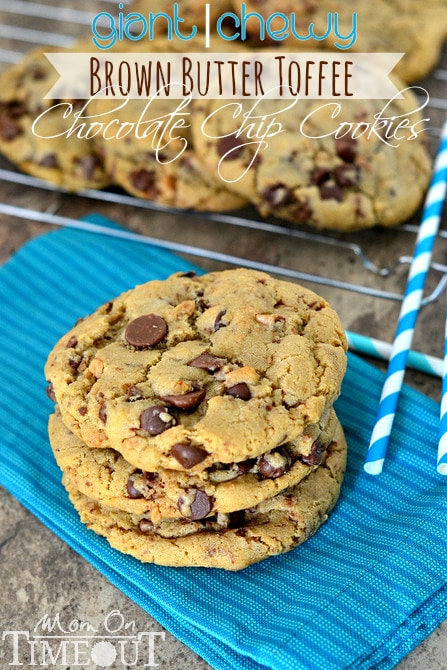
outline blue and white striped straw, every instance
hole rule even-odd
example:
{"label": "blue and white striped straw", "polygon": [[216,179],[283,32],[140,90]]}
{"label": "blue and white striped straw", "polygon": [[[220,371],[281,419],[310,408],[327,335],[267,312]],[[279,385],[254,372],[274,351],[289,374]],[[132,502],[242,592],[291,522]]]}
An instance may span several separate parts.
{"label": "blue and white striped straw", "polygon": [[438,446],[437,469],[440,474],[447,475],[447,316],[446,318],[444,344],[444,361],[442,383],[442,389],[440,413],[439,439]]}
{"label": "blue and white striped straw", "polygon": [[395,416],[417,318],[422,301],[425,283],[430,266],[433,248],[438,233],[442,210],[447,190],[447,121],[442,129],[440,146],[434,164],[433,174],[426,198],[412,262],[410,268],[387,373],[381,396],[375,425],[372,434],[364,468],[370,474],[376,475],[381,473],[383,466]]}
{"label": "blue and white striped straw", "polygon": [[[389,361],[392,353],[392,344],[348,330],[346,333],[349,349],[352,351],[384,361]],[[442,378],[444,373],[444,363],[443,359],[416,351],[410,350],[408,357],[408,367],[426,374],[437,377]]]}

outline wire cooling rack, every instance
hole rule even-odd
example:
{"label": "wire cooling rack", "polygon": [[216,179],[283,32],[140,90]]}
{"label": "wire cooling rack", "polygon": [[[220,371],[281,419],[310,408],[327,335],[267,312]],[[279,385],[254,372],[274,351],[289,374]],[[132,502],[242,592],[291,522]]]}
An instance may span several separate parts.
{"label": "wire cooling rack", "polygon": [[[0,204],[0,214],[11,218],[54,226],[80,227],[78,212],[90,208],[111,215],[118,214],[117,221],[126,224],[126,230],[119,234],[183,254],[209,267],[240,265],[261,269],[308,284],[323,285],[325,294],[348,325],[355,327],[357,320],[368,327],[367,337],[381,338],[381,319],[396,323],[397,311],[387,306],[402,302],[406,274],[413,250],[420,214],[396,229],[364,231],[352,234],[318,233],[306,228],[295,228],[275,219],[262,219],[250,209],[232,213],[213,213],[181,212],[127,195],[117,189],[85,190],[76,194],[68,194],[51,184],[21,173],[4,159],[0,158],[0,179],[6,196]],[[37,45],[67,46],[88,34],[93,16],[101,11],[117,12],[117,3],[110,0],[78,0],[76,9],[72,8],[68,0],[39,2],[24,0],[0,0],[0,70],[21,59],[25,52]],[[447,283],[447,212],[445,212],[428,280],[419,337],[414,344],[423,351],[427,327],[431,332],[430,342],[440,339],[439,349],[424,353],[441,356],[442,299]],[[426,111],[431,120],[427,134],[430,150],[435,153],[442,123],[447,114],[447,51],[445,49],[440,63],[430,77],[419,83],[430,93],[430,105]],[[211,228],[221,232],[225,226],[233,243],[221,249]],[[362,308],[362,316],[353,317],[353,303]],[[184,233],[194,228],[193,243]],[[386,306],[377,307],[377,301]]]}

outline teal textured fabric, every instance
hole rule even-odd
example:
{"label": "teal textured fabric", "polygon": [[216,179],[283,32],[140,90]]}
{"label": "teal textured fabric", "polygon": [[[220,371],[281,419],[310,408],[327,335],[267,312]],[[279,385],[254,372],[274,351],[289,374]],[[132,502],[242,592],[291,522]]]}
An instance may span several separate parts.
{"label": "teal textured fabric", "polygon": [[[447,480],[436,472],[436,448],[439,405],[406,386],[403,391],[384,471],[378,478],[363,472],[363,465],[384,377],[382,373],[350,353],[347,373],[336,409],[345,430],[349,446],[348,467],[339,503],[329,520],[307,543],[287,554],[272,558],[238,573],[196,568],[177,569],[143,564],[110,548],[106,541],[84,528],[66,497],[47,439],[47,420],[53,405],[46,396],[43,368],[49,350],[77,319],[120,292],[148,280],[191,269],[190,263],[158,248],[68,229],[50,232],[26,244],[0,271],[0,292],[2,299],[0,377],[3,389],[0,400],[0,484],[127,595],[218,670],[322,670],[391,668],[447,617]],[[90,220],[108,225],[102,217],[93,216]]]}

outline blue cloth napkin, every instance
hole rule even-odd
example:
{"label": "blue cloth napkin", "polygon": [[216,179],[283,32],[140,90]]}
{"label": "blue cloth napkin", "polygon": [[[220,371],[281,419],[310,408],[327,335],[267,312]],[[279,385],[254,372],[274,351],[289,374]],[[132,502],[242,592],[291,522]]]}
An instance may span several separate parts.
{"label": "blue cloth napkin", "polygon": [[[436,448],[439,405],[409,388],[404,388],[383,474],[375,478],[363,472],[363,464],[383,382],[383,374],[353,355],[349,355],[348,370],[336,408],[349,443],[348,467],[339,503],[327,523],[307,542],[286,555],[275,557],[236,573],[200,568],[171,568],[143,564],[110,548],[105,540],[83,527],[68,501],[47,438],[47,418],[53,407],[45,393],[44,362],[55,341],[71,327],[75,320],[122,291],[145,281],[192,268],[188,262],[156,248],[84,232],[65,229],[48,233],[26,244],[0,271],[0,291],[2,306],[0,337],[0,443],[1,455],[0,484],[118,587],[217,670],[338,670],[342,668],[391,668],[447,617],[447,480],[436,472]],[[107,220],[95,215],[89,220],[108,225]]]}

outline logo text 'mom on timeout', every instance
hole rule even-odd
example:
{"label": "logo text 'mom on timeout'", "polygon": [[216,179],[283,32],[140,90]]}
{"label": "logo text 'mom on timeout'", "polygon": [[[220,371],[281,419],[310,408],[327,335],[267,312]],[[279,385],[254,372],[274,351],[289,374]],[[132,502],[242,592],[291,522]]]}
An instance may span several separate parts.
{"label": "logo text 'mom on timeout'", "polygon": [[99,627],[95,628],[91,623],[73,618],[66,626],[61,622],[59,613],[52,617],[46,614],[38,621],[32,630],[7,630],[2,633],[3,655],[10,667],[75,667],[86,668],[90,667],[105,668],[121,667],[125,666],[143,668],[160,666],[156,661],[156,641],[165,640],[165,633],[156,631],[138,632],[134,621],[127,623],[119,610],[111,610],[104,619]]}

